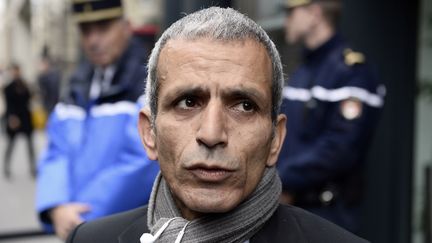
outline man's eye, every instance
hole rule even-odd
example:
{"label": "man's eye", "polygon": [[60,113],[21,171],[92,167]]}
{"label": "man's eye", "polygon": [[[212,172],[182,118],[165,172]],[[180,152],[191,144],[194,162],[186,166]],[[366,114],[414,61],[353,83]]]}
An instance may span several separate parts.
{"label": "man's eye", "polygon": [[234,106],[234,109],[239,111],[246,112],[252,112],[256,110],[256,106],[253,102],[249,101],[242,101]]}
{"label": "man's eye", "polygon": [[189,109],[195,107],[197,104],[197,100],[192,97],[186,97],[182,99],[177,103],[177,107],[183,109]]}

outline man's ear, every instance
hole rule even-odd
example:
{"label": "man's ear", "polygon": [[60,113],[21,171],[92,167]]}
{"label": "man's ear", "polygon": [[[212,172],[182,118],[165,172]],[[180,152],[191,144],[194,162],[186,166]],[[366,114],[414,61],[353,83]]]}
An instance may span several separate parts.
{"label": "man's ear", "polygon": [[130,21],[126,19],[122,20],[124,21],[124,32],[125,30],[128,35],[132,35],[132,25]]}
{"label": "man's ear", "polygon": [[266,166],[270,167],[275,165],[277,161],[280,152],[285,138],[286,132],[286,123],[287,117],[283,114],[279,114],[277,118],[277,122],[274,129],[274,133],[273,137],[270,151]]}
{"label": "man's ear", "polygon": [[158,156],[156,147],[155,134],[152,125],[150,112],[148,108],[142,108],[139,114],[139,118],[138,127],[141,139],[147,153],[147,156],[152,160],[157,160]]}

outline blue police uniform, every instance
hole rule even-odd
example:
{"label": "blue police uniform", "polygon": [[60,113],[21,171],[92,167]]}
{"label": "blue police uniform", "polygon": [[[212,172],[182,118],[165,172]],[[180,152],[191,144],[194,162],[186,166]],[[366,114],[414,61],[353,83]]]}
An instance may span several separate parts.
{"label": "blue police uniform", "polygon": [[316,50],[304,50],[304,63],[289,79],[287,85],[283,91],[283,97],[282,111],[287,117],[287,134],[277,166],[283,183],[283,190],[294,196],[294,204],[318,214],[354,232],[358,229],[356,214],[361,195],[361,173],[366,151],[370,143],[379,113],[383,105],[385,92],[384,86],[379,84],[375,75],[365,64],[364,56],[351,50],[339,35],[335,35],[330,40]]}
{"label": "blue police uniform", "polygon": [[96,69],[88,62],[83,63],[72,77],[68,96],[56,106],[50,118],[47,130],[49,141],[47,149],[39,162],[38,173],[36,207],[42,221],[47,230],[51,230],[51,223],[47,213],[49,209],[62,204],[72,202],[86,203],[90,205],[91,211],[82,215],[85,220],[90,220],[147,204],[154,179],[160,169],[157,162],[149,160],[142,145],[138,132],[137,125],[139,111],[143,104],[141,97],[144,91],[144,82],[146,77],[145,56],[139,44],[131,41],[130,45],[123,55],[115,65],[115,71],[108,87],[102,90],[97,98],[93,99],[89,96],[92,78]]}

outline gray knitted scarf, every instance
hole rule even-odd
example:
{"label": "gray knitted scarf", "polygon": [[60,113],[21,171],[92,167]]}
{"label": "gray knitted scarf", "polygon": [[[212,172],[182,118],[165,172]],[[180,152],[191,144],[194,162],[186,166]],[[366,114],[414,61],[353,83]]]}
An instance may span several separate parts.
{"label": "gray knitted scarf", "polygon": [[272,215],[278,207],[281,190],[281,184],[280,179],[275,168],[271,167],[266,169],[262,178],[254,192],[247,199],[234,209],[226,213],[210,214],[196,220],[188,221],[181,217],[180,211],[175,204],[170,190],[160,173],[157,177],[153,187],[148,209],[147,222],[152,234],[155,234],[167,221],[171,219],[171,221],[156,242],[174,242],[180,232],[184,227],[185,231],[181,242],[186,243],[208,242],[227,243],[235,242],[242,243],[251,238],[265,223]]}

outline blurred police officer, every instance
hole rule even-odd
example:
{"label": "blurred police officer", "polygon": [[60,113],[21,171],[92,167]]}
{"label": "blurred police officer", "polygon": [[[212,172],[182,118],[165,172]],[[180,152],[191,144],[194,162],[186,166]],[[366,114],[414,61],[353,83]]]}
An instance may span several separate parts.
{"label": "blurred police officer", "polygon": [[284,4],[287,14],[285,23],[286,31],[286,39],[288,43],[299,43],[304,46],[303,63],[289,79],[283,91],[284,97],[282,109],[287,116],[287,136],[277,165],[283,184],[283,192],[282,201],[294,204],[309,210],[352,231],[358,231],[357,214],[361,196],[361,175],[363,163],[377,120],[378,114],[383,105],[384,87],[379,85],[376,78],[366,65],[364,55],[351,49],[337,32],[335,26],[340,15],[341,5],[340,0],[289,0]]}
{"label": "blurred police officer", "polygon": [[138,112],[141,107],[139,99],[144,87],[144,82],[146,75],[144,50],[131,40],[131,27],[123,17],[123,8],[120,0],[73,0],[73,11],[81,33],[81,43],[87,58],[71,77],[68,94],[55,108],[49,122],[48,129],[49,143],[47,151],[40,161],[37,194],[37,209],[44,224],[48,230],[51,224],[59,237],[64,239],[75,226],[82,222],[135,207],[147,203],[154,178],[158,170],[158,165],[148,159],[142,147],[137,131]]}

